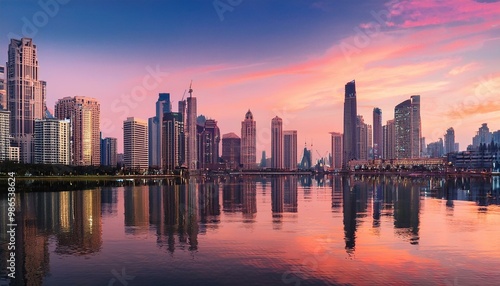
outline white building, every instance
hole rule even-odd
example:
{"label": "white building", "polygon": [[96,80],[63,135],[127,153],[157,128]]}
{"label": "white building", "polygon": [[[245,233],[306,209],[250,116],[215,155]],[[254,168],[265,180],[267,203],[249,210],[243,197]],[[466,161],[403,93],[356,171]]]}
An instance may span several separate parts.
{"label": "white building", "polygon": [[126,168],[137,168],[141,170],[144,170],[148,168],[148,125],[147,121],[140,119],[132,117],[128,117],[124,122],[123,128],[124,136],[124,163]]}
{"label": "white building", "polygon": [[71,162],[70,140],[71,136],[70,129],[70,119],[63,120],[51,119],[44,119],[42,120],[35,120],[34,151],[34,162],[37,164],[60,164],[69,165]]}

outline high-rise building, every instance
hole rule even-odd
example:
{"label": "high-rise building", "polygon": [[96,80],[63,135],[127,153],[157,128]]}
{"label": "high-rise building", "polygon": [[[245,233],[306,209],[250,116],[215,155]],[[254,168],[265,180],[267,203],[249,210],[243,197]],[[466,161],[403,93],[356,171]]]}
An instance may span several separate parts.
{"label": "high-rise building", "polygon": [[143,170],[148,168],[148,132],[147,121],[140,119],[132,117],[128,117],[123,124],[123,129],[124,135],[123,139],[124,145],[124,163],[126,168],[134,168],[139,170]]}
{"label": "high-rise building", "polygon": [[395,123],[394,119],[386,121],[388,122],[383,127],[383,152],[384,150],[383,158],[387,160],[395,159]]}
{"label": "high-rise building", "polygon": [[460,152],[459,143],[457,142],[455,142],[454,147],[454,152]]}
{"label": "high-rise building", "polygon": [[259,167],[261,168],[265,168],[267,167],[267,163],[266,152],[264,149],[262,152],[262,155]]}
{"label": "high-rise building", "polygon": [[186,160],[186,164],[189,170],[197,170],[199,165],[197,153],[197,104],[196,97],[192,97],[193,91],[190,86],[189,92],[190,96],[186,100],[187,104],[186,109],[186,127],[185,131],[186,141],[187,142],[186,147],[187,153]]}
{"label": "high-rise building", "polygon": [[489,129],[487,125],[487,123],[483,123],[476,134],[473,138],[473,144],[472,144],[475,149],[478,149],[481,144],[490,144],[492,139],[492,134]]}
{"label": "high-rise building", "polygon": [[298,150],[297,139],[297,131],[295,130],[285,130],[287,131],[283,131],[283,148],[284,168],[288,170],[297,170],[298,159],[297,154]]}
{"label": "high-rise building", "polygon": [[426,139],[427,138],[423,137],[421,139],[421,145],[420,143],[421,149],[421,156],[424,157],[428,157],[427,148]]}
{"label": "high-rise building", "polygon": [[455,152],[455,133],[453,128],[451,126],[448,130],[447,128],[446,134],[444,136],[444,152],[445,154]]}
{"label": "high-rise building", "polygon": [[65,97],[57,101],[55,107],[55,117],[58,119],[70,119],[71,123],[71,138],[72,144],[71,148],[72,154],[72,165],[100,165],[100,104],[96,99],[88,97],[76,96],[74,97]]}
{"label": "high-rise building", "polygon": [[271,120],[271,168],[278,169],[283,169],[283,123],[282,119],[277,116]]}
{"label": "high-rise building", "polygon": [[6,85],[5,80],[5,68],[4,66],[0,66],[0,111],[3,110],[8,110],[7,101]]}
{"label": "high-rise building", "polygon": [[219,129],[216,121],[212,119],[206,119],[203,123],[203,125],[198,125],[197,139],[198,151],[197,150],[198,157],[199,167],[203,169],[216,169],[219,161],[220,130]]}
{"label": "high-rise building", "polygon": [[339,133],[335,132],[331,132],[331,151],[332,157],[331,168],[337,170],[338,170],[342,168],[342,160],[343,150],[342,152],[343,144],[343,135]]}
{"label": "high-rise building", "polygon": [[499,145],[500,147],[500,130],[498,130],[492,133],[492,139],[494,142],[495,143]]}
{"label": "high-rise building", "polygon": [[11,39],[8,50],[7,75],[7,102],[10,112],[10,128],[13,138],[12,145],[20,148],[20,161],[24,163],[32,163],[34,158],[33,149],[34,119],[43,119],[45,110],[44,85],[38,78],[39,73],[38,66],[37,47],[30,38],[22,38],[21,40]]}
{"label": "high-rise building", "polygon": [[9,155],[10,139],[11,138],[10,131],[10,112],[6,110],[0,110],[0,161],[4,161],[8,159],[9,159]]}
{"label": "high-rise building", "polygon": [[412,115],[411,124],[411,158],[421,158],[421,149],[420,145],[421,141],[422,133],[420,109],[420,95],[414,95],[410,97],[411,99]]}
{"label": "high-rise building", "polygon": [[148,142],[149,146],[148,155],[148,159],[150,167],[158,168],[162,168],[162,128],[163,114],[171,112],[170,93],[160,93],[158,99],[156,103],[156,112],[155,116],[148,119]]}
{"label": "high-rise building", "polygon": [[419,158],[421,150],[420,146],[421,140],[421,131],[420,108],[420,96],[414,94],[410,99],[398,104],[395,108],[395,155],[397,159],[408,158]]}
{"label": "high-rise building", "polygon": [[356,129],[356,134],[357,132],[356,139],[357,139],[356,146],[357,144],[356,151],[357,151],[356,158],[360,160],[367,160],[368,158],[368,126],[364,121],[363,116],[359,115],[357,116]]}
{"label": "high-rise building", "polygon": [[35,122],[34,145],[34,164],[60,164],[69,165],[71,161],[70,139],[71,135],[70,130],[70,120],[68,119],[61,120],[55,119],[36,119]]}
{"label": "high-rise building", "polygon": [[[178,169],[182,167],[186,167],[185,162],[185,144],[184,125],[183,114],[180,109],[179,112],[164,113],[163,118],[162,148],[163,150],[163,170],[171,170]],[[181,106],[182,100],[179,104],[179,109]]]}
{"label": "high-rise building", "polygon": [[240,162],[241,156],[240,158],[241,146],[241,139],[234,133],[223,134],[222,141],[222,158],[226,165],[226,169],[238,169],[240,166]]}
{"label": "high-rise building", "polygon": [[439,158],[443,157],[444,153],[444,146],[442,138],[439,138],[439,140],[435,142],[429,143],[427,147],[427,152],[429,157],[432,158]]}
{"label": "high-rise building", "polygon": [[256,164],[256,122],[254,121],[252,112],[249,109],[247,113],[246,113],[244,121],[242,121],[241,136],[241,164],[243,165],[243,169],[254,169]]}
{"label": "high-rise building", "polygon": [[107,137],[102,139],[101,140],[101,165],[105,166],[109,166],[116,167],[117,165],[117,139],[115,138]]}
{"label": "high-rise building", "polygon": [[367,158],[369,159],[373,159],[373,130],[372,125],[367,124]]}
{"label": "high-rise building", "polygon": [[375,159],[379,159],[383,157],[383,138],[382,117],[382,110],[379,108],[374,108],[373,113],[373,158]]}
{"label": "high-rise building", "polygon": [[346,168],[349,161],[357,159],[358,150],[357,149],[358,145],[357,132],[356,125],[357,127],[357,112],[356,93],[355,82],[354,80],[345,85],[344,117],[343,130],[344,137],[343,144],[343,168]]}

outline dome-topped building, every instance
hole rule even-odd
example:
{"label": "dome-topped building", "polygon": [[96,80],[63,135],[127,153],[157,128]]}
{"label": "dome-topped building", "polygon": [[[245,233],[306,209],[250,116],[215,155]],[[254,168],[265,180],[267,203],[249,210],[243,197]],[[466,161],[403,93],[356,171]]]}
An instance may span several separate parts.
{"label": "dome-topped building", "polygon": [[254,169],[256,166],[256,122],[254,121],[252,112],[249,109],[245,116],[245,120],[242,121],[241,138],[241,163],[244,169]]}

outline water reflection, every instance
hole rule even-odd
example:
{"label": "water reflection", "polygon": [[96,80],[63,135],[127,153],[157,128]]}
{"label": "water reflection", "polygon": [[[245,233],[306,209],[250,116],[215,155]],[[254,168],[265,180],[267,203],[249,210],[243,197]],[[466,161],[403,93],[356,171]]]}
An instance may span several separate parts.
{"label": "water reflection", "polygon": [[[178,252],[195,256],[203,252],[218,256],[209,249],[214,246],[205,239],[213,233],[225,231],[233,227],[232,231],[238,234],[238,227],[259,231],[266,229],[275,233],[286,231],[295,237],[300,237],[301,233],[288,229],[290,218],[295,219],[294,223],[300,225],[302,218],[311,217],[315,220],[338,226],[338,233],[330,233],[334,237],[338,237],[342,254],[354,260],[366,242],[363,236],[368,235],[378,238],[388,234],[397,241],[413,249],[417,249],[414,245],[431,244],[434,238],[424,232],[422,214],[426,212],[424,201],[430,197],[442,201],[445,215],[449,217],[448,224],[464,214],[460,200],[471,201],[474,217],[478,212],[485,216],[497,212],[500,201],[500,177],[484,178],[408,178],[385,176],[376,177],[364,176],[339,176],[321,177],[274,176],[269,178],[231,177],[206,181],[192,179],[182,185],[173,181],[119,186],[107,184],[94,189],[66,190],[58,183],[58,192],[21,192],[17,194],[16,262],[18,275],[11,285],[40,285],[51,273],[51,266],[55,258],[82,257],[89,259],[103,253],[103,226],[106,220],[111,220],[119,225],[106,225],[120,231],[129,239],[142,239],[164,254],[178,257]],[[8,237],[5,231],[0,231],[0,276],[5,276]],[[330,187],[325,210],[332,216],[325,216],[307,205],[313,201],[320,206],[321,202],[316,194]],[[6,195],[0,195],[0,219],[6,222],[8,205]],[[257,217],[257,211],[264,213]],[[262,223],[266,227],[258,228]]]}

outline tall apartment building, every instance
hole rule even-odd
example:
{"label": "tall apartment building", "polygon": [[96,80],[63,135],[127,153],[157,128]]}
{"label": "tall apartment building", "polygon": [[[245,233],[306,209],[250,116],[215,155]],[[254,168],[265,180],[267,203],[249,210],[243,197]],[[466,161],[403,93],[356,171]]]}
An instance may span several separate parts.
{"label": "tall apartment building", "polygon": [[240,165],[241,159],[241,139],[234,133],[223,134],[222,141],[222,159],[226,164],[226,168],[231,169],[238,169]]}
{"label": "tall apartment building", "polygon": [[71,162],[71,155],[70,140],[71,136],[70,129],[70,120],[68,119],[61,120],[55,119],[36,119],[35,122],[34,145],[34,164],[58,164],[69,165]]}
{"label": "tall apartment building", "polygon": [[132,117],[128,117],[123,123],[124,157],[124,161],[125,167],[130,168],[135,168],[141,170],[147,169],[149,165],[148,162],[148,132],[147,121],[140,119]]}
{"label": "tall apartment building", "polygon": [[163,149],[163,170],[171,170],[178,169],[182,167],[186,167],[185,160],[185,143],[184,126],[183,113],[179,112],[170,112],[163,115],[162,147]]}
{"label": "tall apartment building", "polygon": [[96,99],[88,97],[77,96],[73,97],[65,97],[57,101],[55,107],[55,117],[60,120],[65,119],[70,119],[71,125],[71,138],[72,144],[71,148],[72,156],[71,165],[93,165],[95,166],[100,164],[100,104]]}
{"label": "tall apartment building", "polygon": [[395,123],[394,119],[386,121],[388,122],[383,127],[383,158],[387,160],[395,159]]}
{"label": "tall apartment building", "polygon": [[342,169],[343,144],[343,135],[339,133],[335,132],[331,132],[331,150],[332,158],[331,167],[336,170]]}
{"label": "tall apartment building", "polygon": [[221,138],[220,137],[220,131],[217,125],[217,121],[212,119],[208,119],[204,121],[203,125],[198,125],[197,139],[198,151],[197,150],[198,157],[199,167],[203,169],[211,169],[216,168],[219,160],[219,147]]}
{"label": "tall apartment building", "polygon": [[35,119],[43,119],[45,116],[45,84],[40,81],[38,77],[38,64],[37,47],[30,38],[22,38],[21,40],[11,39],[8,50],[7,75],[6,83],[7,87],[7,102],[10,113],[10,130],[13,137],[12,145],[20,148],[20,161],[24,163],[32,163],[34,159],[33,149],[34,123]]}
{"label": "tall apartment building", "polygon": [[101,165],[104,166],[109,166],[116,167],[117,165],[117,138],[106,137],[106,138],[101,139]]}
{"label": "tall apartment building", "polygon": [[398,104],[395,108],[395,156],[397,159],[410,158],[419,158],[421,150],[421,131],[420,108],[420,96],[414,94],[410,99]]}
{"label": "tall apartment building", "polygon": [[9,159],[9,155],[10,139],[11,138],[10,131],[10,112],[6,110],[0,110],[0,161],[4,161],[8,159]]}
{"label": "tall apartment building", "polygon": [[283,133],[283,152],[284,168],[288,170],[297,170],[298,158],[297,151],[298,153],[297,136],[297,130],[284,130]]}
{"label": "tall apartment building", "polygon": [[241,164],[243,165],[243,169],[252,169],[256,167],[256,123],[250,110],[246,113],[244,121],[242,121],[241,136]]}
{"label": "tall apartment building", "polygon": [[345,85],[344,117],[343,126],[343,153],[343,168],[347,167],[347,163],[351,160],[360,159],[357,157],[358,153],[358,143],[357,120],[357,113],[356,90],[356,86],[354,80]]}
{"label": "tall apartment building", "polygon": [[277,116],[271,120],[271,168],[278,169],[283,169],[283,123],[282,119]]}
{"label": "tall apartment building", "polygon": [[163,114],[171,112],[170,93],[160,93],[158,99],[156,103],[156,112],[155,116],[148,119],[148,142],[149,146],[148,155],[148,159],[150,167],[161,168],[163,160],[162,159],[162,130]]}

